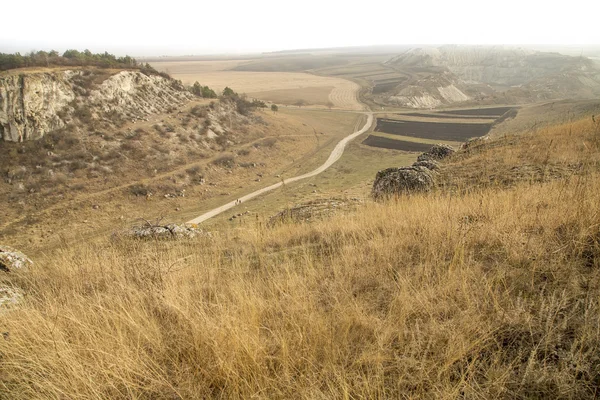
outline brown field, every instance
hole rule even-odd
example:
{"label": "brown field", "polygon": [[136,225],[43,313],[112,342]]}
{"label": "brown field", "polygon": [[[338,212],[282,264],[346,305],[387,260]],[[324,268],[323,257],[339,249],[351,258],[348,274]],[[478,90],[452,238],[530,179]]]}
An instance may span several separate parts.
{"label": "brown field", "polygon": [[303,100],[312,105],[319,105],[326,106],[331,92],[335,89],[333,86],[323,86],[319,87],[312,87],[296,89],[283,89],[260,92],[253,92],[248,95],[260,99],[267,99],[272,102],[287,105],[292,105],[299,100]]}
{"label": "brown field", "polygon": [[[168,72],[175,78],[180,80],[185,84],[190,85],[197,81],[203,85],[207,85],[216,91],[221,92],[225,87],[229,87],[236,91],[265,101],[286,104],[292,104],[299,100],[304,100],[309,105],[323,105],[331,101],[336,108],[355,110],[362,110],[363,106],[359,103],[357,98],[360,86],[353,82],[340,78],[318,76],[300,72],[256,72],[219,70],[214,68],[229,68],[246,61],[242,60],[232,61],[190,61],[153,63],[154,68]],[[306,99],[298,96],[308,94]],[[327,92],[324,88],[330,88]]]}
{"label": "brown field", "polygon": [[155,68],[160,71],[164,71],[174,76],[199,73],[200,72],[209,72],[230,70],[231,69],[249,62],[249,60],[240,59],[242,60],[217,60],[195,61],[157,61],[149,63]]}

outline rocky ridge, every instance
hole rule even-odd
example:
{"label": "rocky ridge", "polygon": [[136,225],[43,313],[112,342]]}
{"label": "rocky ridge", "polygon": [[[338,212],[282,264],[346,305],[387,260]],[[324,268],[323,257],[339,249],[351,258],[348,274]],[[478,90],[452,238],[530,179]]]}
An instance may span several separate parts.
{"label": "rocky ridge", "polygon": [[137,71],[122,71],[118,72],[95,69],[82,69],[78,70],[59,70],[51,72],[41,72],[7,73],[0,76],[0,140],[16,142],[39,139],[50,132],[63,127],[76,115],[92,120],[131,120],[142,119],[151,114],[168,110],[190,100],[193,96],[176,81],[159,76],[149,76]]}

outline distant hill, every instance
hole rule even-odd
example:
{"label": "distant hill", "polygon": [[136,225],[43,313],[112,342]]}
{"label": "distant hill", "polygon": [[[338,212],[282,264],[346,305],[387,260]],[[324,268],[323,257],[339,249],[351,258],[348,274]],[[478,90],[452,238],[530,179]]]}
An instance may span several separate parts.
{"label": "distant hill", "polygon": [[415,48],[388,60],[384,65],[408,77],[386,92],[378,95],[379,99],[388,103],[412,107],[436,107],[459,102],[527,102],[563,98],[591,98],[600,95],[600,69],[597,62],[585,57],[575,57],[555,53],[497,46],[463,46],[449,45],[433,48]]}

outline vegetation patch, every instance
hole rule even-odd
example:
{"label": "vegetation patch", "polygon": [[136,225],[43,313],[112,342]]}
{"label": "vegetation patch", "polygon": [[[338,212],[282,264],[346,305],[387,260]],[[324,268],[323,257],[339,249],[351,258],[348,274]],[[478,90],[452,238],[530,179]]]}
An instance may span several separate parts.
{"label": "vegetation patch", "polygon": [[373,135],[369,135],[362,143],[369,146],[389,149],[406,151],[411,152],[425,152],[431,148],[431,144],[426,143],[422,143],[400,140],[396,140],[384,137],[377,136]]}

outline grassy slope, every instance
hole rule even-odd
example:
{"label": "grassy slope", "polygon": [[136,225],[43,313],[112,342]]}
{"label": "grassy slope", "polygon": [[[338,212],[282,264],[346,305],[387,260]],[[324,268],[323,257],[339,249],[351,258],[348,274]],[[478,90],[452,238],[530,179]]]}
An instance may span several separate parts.
{"label": "grassy slope", "polygon": [[[42,196],[23,193],[21,199],[27,206],[26,212],[20,212],[12,203],[6,208],[4,218],[0,223],[0,238],[3,243],[16,246],[31,254],[38,251],[55,247],[56,243],[65,242],[72,243],[91,236],[106,235],[117,229],[129,226],[140,218],[153,219],[162,216],[169,220],[186,221],[208,210],[256,189],[279,180],[276,176],[290,177],[314,169],[324,161],[336,143],[351,132],[363,115],[333,112],[321,112],[299,109],[283,109],[276,113],[265,111],[255,112],[267,123],[250,125],[246,137],[240,144],[229,146],[226,152],[213,152],[210,158],[181,156],[183,163],[156,174],[147,171],[148,165],[135,160],[120,168],[122,175],[109,177],[108,185],[100,186],[107,182],[101,179],[73,179],[72,183],[85,182],[85,190],[69,192],[63,200],[54,204],[46,205]],[[225,154],[236,154],[241,150],[248,150],[247,155],[236,155],[234,168],[212,165],[213,160]],[[149,185],[156,195],[149,199],[144,196],[137,197],[126,187],[135,183]],[[186,197],[167,199],[157,190],[160,186],[186,188]],[[206,181],[205,185],[190,184],[186,177],[190,168],[199,168]],[[254,148],[253,143],[261,144],[265,140],[272,140],[269,144]],[[256,167],[245,168],[238,165],[256,163]],[[255,182],[258,173],[264,175],[260,182]],[[152,120],[146,130],[152,133]],[[0,189],[11,187],[1,182]],[[100,204],[100,209],[93,209],[93,204]]]}
{"label": "grassy slope", "polygon": [[[10,339],[0,341],[0,398],[200,398],[204,397],[261,398],[494,398],[592,398],[600,387],[599,327],[600,208],[599,175],[600,127],[586,120],[541,130],[531,134],[478,144],[448,162],[441,174],[445,187],[428,194],[405,197],[383,204],[368,203],[358,211],[313,224],[285,225],[272,229],[248,225],[208,238],[173,243],[120,241],[62,247],[40,259],[32,273],[11,278],[28,292],[28,303],[3,317],[0,328]],[[523,160],[537,168],[538,173],[520,174]]]}

